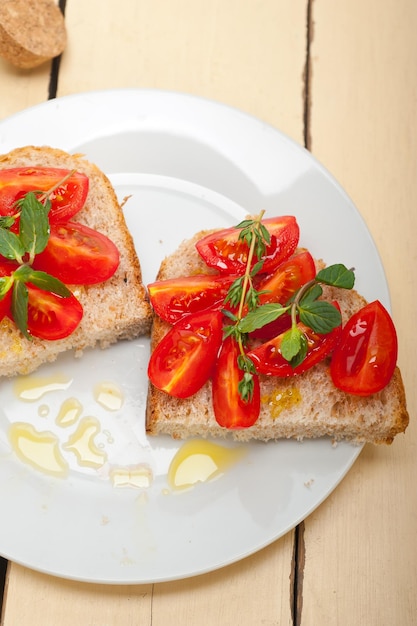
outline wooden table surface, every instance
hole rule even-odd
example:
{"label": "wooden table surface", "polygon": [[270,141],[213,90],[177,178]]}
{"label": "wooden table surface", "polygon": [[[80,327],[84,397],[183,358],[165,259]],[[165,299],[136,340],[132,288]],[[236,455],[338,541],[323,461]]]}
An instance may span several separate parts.
{"label": "wooden table surface", "polygon": [[164,626],[173,624],[216,626],[328,625],[407,626],[417,623],[417,501],[415,480],[417,467],[416,386],[417,252],[417,3],[413,0],[153,0],[63,0],[69,42],[60,62],[47,63],[33,70],[19,70],[0,58],[0,119],[52,97],[105,88],[134,87],[158,88],[195,94],[237,107],[271,124],[308,148],[341,183],[364,217],[381,254],[391,292],[393,313],[399,336],[399,361],[406,386],[411,423],[405,436],[399,436],[391,447],[366,446],[353,468],[329,498],[296,529],[258,553],[222,570],[183,581],[133,586],[102,586],[58,579],[8,563],[1,624],[5,626]]}

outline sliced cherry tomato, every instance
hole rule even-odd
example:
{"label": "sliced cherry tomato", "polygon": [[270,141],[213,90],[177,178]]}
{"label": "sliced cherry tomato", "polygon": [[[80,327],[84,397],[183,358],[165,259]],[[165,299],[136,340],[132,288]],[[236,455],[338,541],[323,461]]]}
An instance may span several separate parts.
{"label": "sliced cherry tomato", "polygon": [[229,336],[224,341],[220,350],[213,376],[212,393],[213,408],[216,420],[220,426],[230,429],[237,429],[251,427],[259,417],[260,407],[260,388],[258,376],[254,375],[254,388],[252,397],[245,402],[241,397],[238,390],[239,382],[243,376],[243,372],[239,369],[237,360],[239,352],[236,341]]}
{"label": "sliced cherry tomato", "polygon": [[12,290],[10,289],[4,296],[4,297],[0,299],[0,322],[6,316],[10,315],[12,296]]}
{"label": "sliced cherry tomato", "polygon": [[[221,272],[241,274],[245,271],[249,249],[247,243],[238,239],[241,230],[236,228],[230,228],[211,233],[197,242],[196,247],[200,255],[209,267],[215,268]],[[299,238],[299,227],[294,216],[282,216],[261,220],[271,234],[271,241],[266,250],[262,272],[270,273],[281,263],[293,254],[298,244]],[[255,256],[253,264],[258,260]]]}
{"label": "sliced cherry tomato", "polygon": [[[271,302],[278,302],[285,305],[288,301],[300,287],[315,277],[316,273],[316,269],[314,260],[312,256],[307,250],[295,254],[289,259],[278,266],[274,273],[263,278],[257,286],[259,292],[265,291],[268,293],[261,293],[259,300],[259,304],[265,304]],[[283,315],[276,320],[251,333],[251,337],[265,340],[270,339],[280,334],[289,328],[291,324],[291,320],[289,315]]]}
{"label": "sliced cherry tomato", "polygon": [[222,304],[230,286],[237,276],[224,276],[201,274],[198,275],[176,278],[155,282],[147,285],[151,303],[157,315],[166,321],[172,324],[186,314],[195,312]]}
{"label": "sliced cherry tomato", "polygon": [[[51,189],[62,179],[69,174],[70,170],[58,168],[38,167],[18,167],[0,170],[0,215],[13,215],[16,211],[14,203],[30,191],[47,191]],[[89,179],[84,173],[75,172],[50,195],[51,207],[49,215],[50,223],[67,220],[73,216],[84,206],[89,188]]]}
{"label": "sliced cherry tomato", "polygon": [[84,285],[100,283],[110,278],[116,270],[119,264],[119,252],[113,242],[104,235],[82,224],[73,222],[51,224],[49,241],[44,251],[36,256],[33,265],[34,269],[42,270],[51,274],[66,284],[80,284]]}
{"label": "sliced cherry tomato", "polygon": [[158,388],[175,397],[186,398],[197,392],[210,377],[222,339],[222,315],[219,310],[209,310],[187,315],[176,322],[152,352],[148,367],[148,376],[152,383]]}
{"label": "sliced cherry tomato", "polygon": [[262,344],[258,347],[248,352],[248,356],[252,359],[256,369],[260,374],[271,375],[282,377],[286,377],[301,374],[321,361],[333,351],[340,340],[341,332],[341,326],[337,327],[327,334],[318,334],[300,322],[296,326],[303,332],[308,343],[308,351],[306,357],[300,365],[293,367],[282,355],[280,349],[284,332],[274,338]]}
{"label": "sliced cherry tomato", "polygon": [[[70,335],[77,327],[83,316],[83,309],[81,304],[73,294],[65,298],[39,288],[27,282],[28,296],[28,330],[30,334],[41,339],[50,340],[62,339]],[[0,320],[6,315],[13,321],[11,309],[13,289],[10,289],[4,298],[0,300]],[[0,260],[0,277],[9,276],[20,266],[16,263],[5,260]]]}
{"label": "sliced cherry tomato", "polygon": [[265,291],[269,293],[260,294],[260,304],[264,304],[270,302],[278,302],[285,304],[301,286],[314,278],[316,274],[316,269],[314,260],[312,256],[306,249],[297,253],[279,265],[273,274],[268,275],[262,279],[257,287],[257,291]]}
{"label": "sliced cherry tomato", "polygon": [[28,283],[27,286],[29,295],[28,302],[28,332],[35,337],[46,340],[55,340],[62,339],[70,335],[78,326],[83,316],[83,309],[81,304],[74,295],[65,298],[47,291],[42,290]]}
{"label": "sliced cherry tomato", "polygon": [[343,328],[340,342],[333,354],[330,371],[335,386],[349,393],[364,396],[378,392],[388,384],[393,374],[397,360],[398,347],[396,331],[392,320],[387,310],[379,301],[374,301],[363,308],[351,317]]}

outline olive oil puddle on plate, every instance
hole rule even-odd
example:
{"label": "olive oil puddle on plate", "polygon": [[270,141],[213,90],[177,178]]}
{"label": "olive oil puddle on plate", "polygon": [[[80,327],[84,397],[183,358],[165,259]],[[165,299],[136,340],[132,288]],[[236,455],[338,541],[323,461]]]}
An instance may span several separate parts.
{"label": "olive oil puddle on plate", "polygon": [[182,490],[193,486],[199,483],[206,482],[217,478],[223,474],[233,465],[243,458],[247,449],[242,447],[229,448],[216,444],[206,440],[190,440],[181,446],[175,455],[169,467],[168,474],[168,483],[172,490]]}
{"label": "olive oil puddle on plate", "polygon": [[24,401],[32,402],[39,399],[49,392],[60,390],[66,390],[71,384],[73,380],[59,374],[49,377],[21,377],[16,379],[14,385],[14,392],[18,398]]}
{"label": "olive oil puddle on plate", "polygon": [[[45,399],[49,392],[67,391],[73,382],[70,378],[58,374],[50,377],[27,376],[16,379],[14,386],[15,396],[26,403],[44,402],[37,407],[37,416],[52,421],[59,430],[58,435],[49,428],[37,429],[31,424],[22,421],[11,423],[9,430],[9,439],[12,449],[20,460],[38,471],[60,478],[67,477],[71,468],[67,457],[79,467],[99,472],[106,467],[106,476],[113,487],[146,490],[152,486],[154,479],[150,464],[143,462],[127,465],[109,463],[105,445],[97,442],[99,435],[109,444],[114,443],[111,431],[102,428],[99,419],[92,415],[83,415],[85,409],[79,399],[71,396],[64,398],[57,409],[52,410]],[[188,490],[198,484],[208,482],[220,477],[230,468],[241,460],[247,451],[245,445],[231,448],[204,440],[190,440],[181,445],[169,463],[166,476],[168,487],[163,492]],[[122,390],[115,382],[103,381],[93,387],[92,396],[97,406],[106,411],[115,413],[123,407],[125,397]]]}
{"label": "olive oil puddle on plate", "polygon": [[61,453],[59,447],[59,439],[52,433],[47,431],[41,432],[36,431],[32,425],[18,422],[11,425],[9,432],[9,437],[13,450],[22,461],[30,465],[36,469],[53,475],[62,477],[68,474],[68,465]]}
{"label": "olive oil puddle on plate", "polygon": [[64,449],[74,452],[77,458],[79,465],[87,467],[98,468],[102,467],[107,460],[107,454],[95,444],[95,437],[100,433],[100,423],[96,417],[85,417],[80,422],[75,432],[69,437],[68,441],[64,445]]}
{"label": "olive oil puddle on plate", "polygon": [[153,481],[153,475],[150,467],[144,464],[132,467],[113,467],[110,471],[110,479],[114,487],[133,487],[145,489],[149,488]]}
{"label": "olive oil puddle on plate", "polygon": [[[107,462],[107,454],[95,441],[97,435],[102,432],[99,420],[93,416],[82,417],[84,408],[81,402],[75,396],[63,399],[55,416],[55,425],[63,431],[75,426],[75,431],[68,435],[64,443],[60,442],[60,437],[49,430],[36,430],[32,424],[21,422],[12,423],[9,430],[9,438],[12,448],[20,460],[45,473],[55,476],[66,477],[69,472],[69,465],[63,454],[67,451],[75,455],[78,466],[99,469]],[[14,384],[14,394],[25,403],[34,403],[52,392],[68,390],[73,380],[58,373],[49,377],[30,376],[17,378]],[[124,397],[122,390],[113,382],[104,381],[94,386],[93,395],[95,402],[106,410],[114,412],[123,407]],[[39,417],[48,418],[51,414],[51,407],[45,402],[39,406],[37,412]],[[103,431],[109,444],[113,442],[109,432]]]}
{"label": "olive oil puddle on plate", "polygon": [[57,425],[64,428],[74,425],[78,420],[81,416],[83,409],[81,402],[76,398],[71,398],[66,399],[62,404],[55,421]]}
{"label": "olive oil puddle on plate", "polygon": [[102,382],[95,386],[94,391],[94,397],[97,403],[99,404],[107,410],[112,411],[120,410],[123,405],[124,399],[123,394],[119,387],[115,383],[106,381],[107,382]]}

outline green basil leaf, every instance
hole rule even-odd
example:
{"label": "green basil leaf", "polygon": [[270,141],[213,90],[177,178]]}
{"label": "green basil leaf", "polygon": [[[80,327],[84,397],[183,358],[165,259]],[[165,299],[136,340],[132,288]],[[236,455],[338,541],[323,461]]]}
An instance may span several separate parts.
{"label": "green basil leaf", "polygon": [[13,277],[11,276],[2,276],[4,277],[0,277],[0,300],[2,300],[11,288],[13,284]]}
{"label": "green basil leaf", "polygon": [[71,293],[67,286],[58,279],[46,272],[35,270],[28,266],[21,266],[15,273],[15,278],[23,282],[29,282],[42,290],[50,292],[63,297],[69,297]]}
{"label": "green basil leaf", "polygon": [[29,277],[32,272],[33,271],[31,267],[27,265],[21,265],[15,270],[13,275],[14,275],[15,280],[17,280],[23,282],[28,282],[29,278]]}
{"label": "green basil leaf", "polygon": [[72,293],[68,287],[61,281],[55,277],[45,272],[39,271],[33,271],[30,278],[30,282],[36,286],[42,289],[63,297],[68,297],[72,295]]}
{"label": "green basil leaf", "polygon": [[282,341],[280,346],[280,350],[282,355],[286,360],[290,362],[299,354],[303,347],[302,340],[303,334],[297,326],[292,326],[283,336]]}
{"label": "green basil leaf", "polygon": [[318,299],[322,294],[323,290],[320,284],[314,282],[311,286],[305,293],[302,297],[300,301],[300,305],[302,306],[303,304],[311,302]]}
{"label": "green basil leaf", "polygon": [[16,219],[12,216],[0,216],[0,227],[8,229],[9,228],[14,224],[15,220]]}
{"label": "green basil leaf", "polygon": [[25,249],[25,251],[33,255],[42,252],[46,247],[49,237],[49,223],[47,211],[41,202],[37,198],[33,192],[28,192],[25,196],[24,200],[21,204],[21,212],[19,228],[19,233],[21,241]]}
{"label": "green basil leaf", "polygon": [[19,237],[14,233],[8,230],[4,229],[0,229],[0,254],[8,259],[15,260],[21,262],[22,258],[25,253],[25,249],[21,242]]}
{"label": "green basil leaf", "polygon": [[300,338],[300,349],[298,353],[291,359],[290,364],[293,368],[297,367],[299,365],[303,362],[307,355],[308,349],[308,342],[306,337],[303,333]]}
{"label": "green basil leaf", "polygon": [[52,206],[52,204],[50,199],[48,196],[42,203],[47,216],[48,215]]}
{"label": "green basil leaf", "polygon": [[289,309],[278,303],[269,303],[261,306],[251,311],[239,322],[238,327],[239,331],[245,333],[249,333],[264,326],[280,317],[284,313]]}
{"label": "green basil leaf", "polygon": [[21,281],[15,281],[14,283],[12,295],[12,316],[17,326],[25,337],[30,340],[32,339],[28,331],[28,291],[26,285]]}
{"label": "green basil leaf", "polygon": [[342,264],[334,264],[319,271],[316,277],[316,281],[332,286],[348,289],[352,289],[355,281],[355,276],[353,271],[348,269]]}
{"label": "green basil leaf", "polygon": [[303,307],[299,309],[299,315],[301,322],[310,328],[315,332],[319,334],[326,334],[330,332],[335,328],[341,324],[342,320],[340,312],[334,305],[329,302],[322,300],[318,300],[311,302],[303,303]]}

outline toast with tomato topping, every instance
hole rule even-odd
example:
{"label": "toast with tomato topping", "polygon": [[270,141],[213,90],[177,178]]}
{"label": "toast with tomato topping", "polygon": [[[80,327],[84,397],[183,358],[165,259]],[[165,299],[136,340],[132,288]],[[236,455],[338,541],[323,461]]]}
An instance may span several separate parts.
{"label": "toast with tomato topping", "polygon": [[81,155],[72,155],[56,148],[28,146],[19,148],[0,156],[0,170],[23,167],[59,168],[84,173],[89,181],[87,197],[81,209],[70,219],[108,237],[119,251],[119,261],[116,271],[108,280],[94,284],[68,286],[82,305],[83,315],[79,324],[69,336],[52,341],[36,338],[27,339],[6,314],[0,323],[0,375],[7,376],[31,373],[43,363],[53,361],[64,351],[73,350],[78,357],[83,350],[97,346],[104,348],[120,340],[134,338],[140,335],[149,334],[152,316],[146,290],[142,283],[141,268],[135,249],[132,237],[126,225],[123,213],[111,184],[105,174]]}
{"label": "toast with tomato topping", "polygon": [[[287,377],[260,376],[261,409],[257,420],[252,426],[245,428],[229,429],[222,427],[216,422],[212,400],[212,383],[210,379],[192,396],[184,399],[174,397],[149,384],[146,423],[146,430],[149,435],[169,435],[176,439],[195,437],[230,437],[237,441],[317,438],[326,436],[335,441],[344,440],[356,443],[390,444],[396,435],[405,431],[409,421],[404,388],[399,368],[395,367],[394,373],[388,385],[381,391],[365,397],[344,392],[334,386],[329,369],[330,357],[327,358],[300,375]],[[157,279],[164,280],[204,273],[213,274],[196,251],[196,243],[208,232],[200,232],[191,239],[183,242],[176,251],[162,262]],[[367,303],[356,291],[324,286],[323,297],[329,301],[337,300],[340,306],[343,323]],[[171,326],[155,314],[151,337],[151,349],[154,350]]]}

